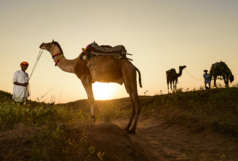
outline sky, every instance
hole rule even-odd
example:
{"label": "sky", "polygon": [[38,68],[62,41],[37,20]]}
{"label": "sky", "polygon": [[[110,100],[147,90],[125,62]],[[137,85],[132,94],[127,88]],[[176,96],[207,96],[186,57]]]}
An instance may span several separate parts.
{"label": "sky", "polygon": [[[12,93],[13,89],[13,75],[15,71],[20,70],[20,63],[25,60],[30,64],[26,72],[30,75],[40,50],[39,47],[42,42],[48,43],[54,39],[60,44],[64,52],[64,56],[68,59],[74,59],[80,54],[82,49],[94,41],[100,45],[108,45],[113,46],[120,45],[124,45],[128,52],[134,55],[128,57],[134,60],[131,62],[140,70],[142,78],[142,84],[143,88],[138,87],[138,91],[139,95],[144,95],[147,90],[146,95],[153,95],[162,93],[167,94],[166,71],[174,67],[178,73],[179,66],[186,65],[187,67],[179,78],[177,88],[189,89],[198,88],[204,86],[203,75],[203,69],[209,70],[212,64],[223,60],[230,68],[234,76],[234,82],[231,84],[237,84],[238,66],[238,0],[232,0],[114,0],[0,0],[0,50],[1,60],[0,67],[1,83],[0,90]],[[54,63],[49,52],[44,51],[37,65],[30,81],[31,100],[39,100],[47,102],[65,103],[88,98],[80,80],[73,74],[64,72],[59,68],[54,66]],[[93,88],[96,100],[128,97],[124,85],[112,83],[94,83]],[[217,82],[224,84],[221,80]]]}

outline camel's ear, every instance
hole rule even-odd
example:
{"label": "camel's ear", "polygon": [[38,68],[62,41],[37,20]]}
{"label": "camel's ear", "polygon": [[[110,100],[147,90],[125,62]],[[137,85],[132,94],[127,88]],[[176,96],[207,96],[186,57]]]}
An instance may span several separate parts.
{"label": "camel's ear", "polygon": [[54,40],[54,38],[52,41],[53,44]]}

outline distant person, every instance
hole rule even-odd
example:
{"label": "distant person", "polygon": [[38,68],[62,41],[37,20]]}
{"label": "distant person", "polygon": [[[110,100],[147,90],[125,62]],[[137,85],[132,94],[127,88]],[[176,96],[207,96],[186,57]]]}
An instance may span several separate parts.
{"label": "distant person", "polygon": [[[205,79],[205,87],[206,89],[210,89],[211,78],[210,74],[206,73],[208,72],[208,70],[204,70],[205,74],[203,74],[203,76]],[[209,87],[206,86],[208,83]]]}
{"label": "distant person", "polygon": [[27,93],[28,79],[28,75],[25,71],[27,70],[29,64],[27,62],[23,62],[19,65],[21,66],[21,70],[19,70],[14,73],[13,82],[14,85],[13,90],[13,95],[12,99],[15,101],[13,102],[20,103],[20,105],[22,105],[24,101],[24,105],[26,102],[26,100],[29,95],[28,91]]}

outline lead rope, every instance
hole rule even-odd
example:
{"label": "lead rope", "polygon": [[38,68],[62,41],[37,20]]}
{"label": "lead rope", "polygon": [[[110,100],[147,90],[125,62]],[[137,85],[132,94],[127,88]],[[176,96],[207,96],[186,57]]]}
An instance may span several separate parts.
{"label": "lead rope", "polygon": [[33,68],[29,79],[27,80],[29,81],[31,79],[32,75],[33,74],[36,67],[43,52],[43,50],[42,48],[39,52],[37,59]]}
{"label": "lead rope", "polygon": [[[33,68],[30,76],[28,80],[29,83],[30,78],[31,80],[32,74],[33,74],[36,67],[38,63],[43,52],[43,50],[42,48],[39,52],[38,56]],[[31,99],[31,93],[30,86],[28,83],[28,89],[30,96],[30,101]]]}
{"label": "lead rope", "polygon": [[197,78],[193,77],[187,70],[185,67],[185,70],[189,75],[195,79],[195,80],[200,81],[204,80],[205,79]]}

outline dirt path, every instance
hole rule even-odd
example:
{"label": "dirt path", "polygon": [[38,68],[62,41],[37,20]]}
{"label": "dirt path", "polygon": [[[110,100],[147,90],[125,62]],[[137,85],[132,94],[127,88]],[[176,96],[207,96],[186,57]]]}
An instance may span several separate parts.
{"label": "dirt path", "polygon": [[[233,137],[229,137],[224,135],[207,130],[199,128],[190,130],[189,128],[177,125],[170,125],[163,121],[153,118],[145,118],[141,117],[138,124],[137,129],[137,135],[129,135],[132,140],[137,143],[142,147],[146,154],[150,156],[152,161],[153,160],[171,161],[178,160],[194,160],[201,159],[228,160],[238,160],[238,138]],[[123,128],[127,125],[127,120],[118,120],[113,122],[120,127]]]}

